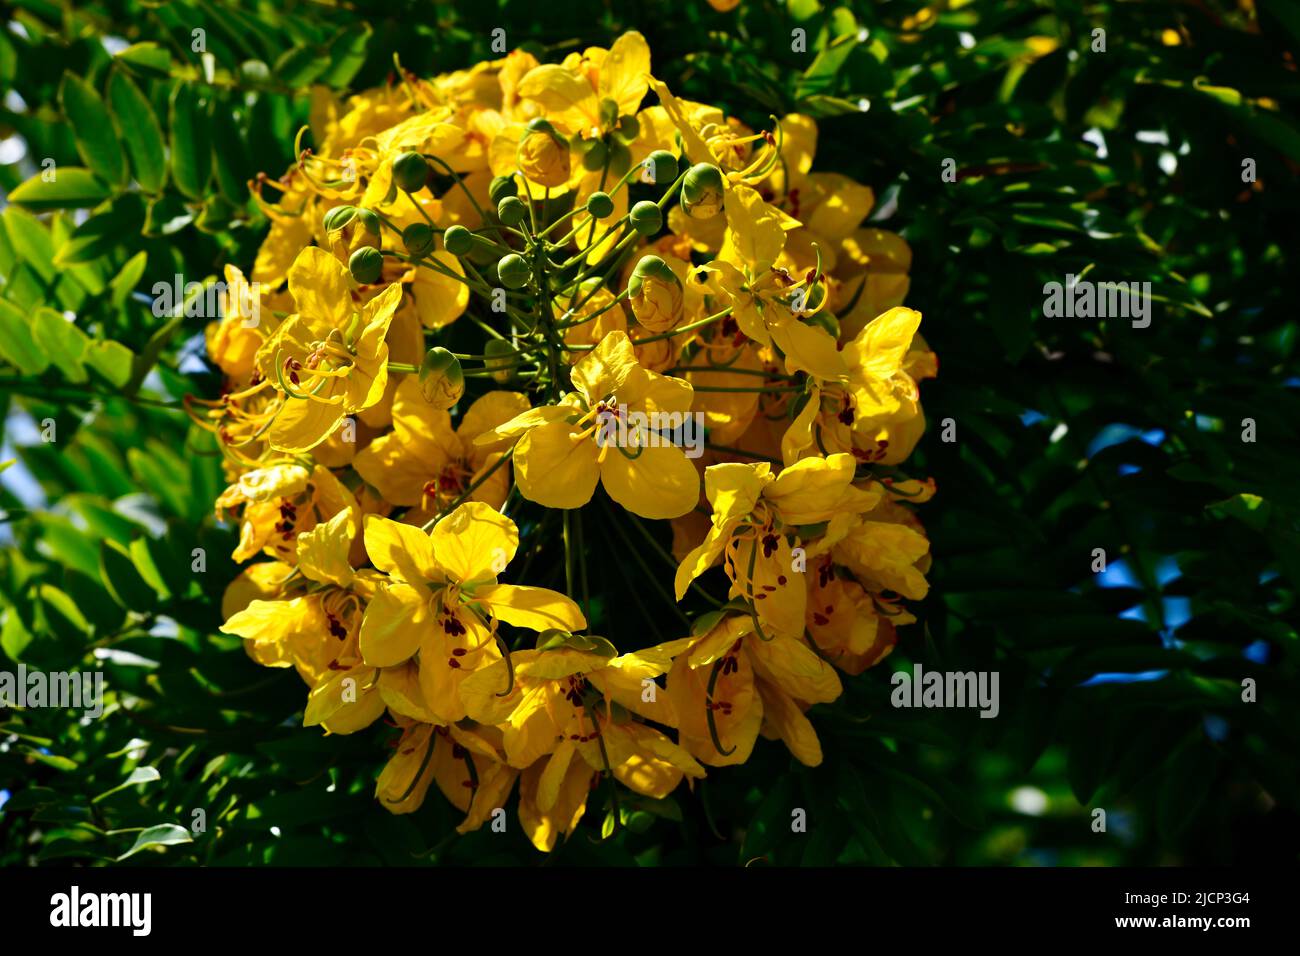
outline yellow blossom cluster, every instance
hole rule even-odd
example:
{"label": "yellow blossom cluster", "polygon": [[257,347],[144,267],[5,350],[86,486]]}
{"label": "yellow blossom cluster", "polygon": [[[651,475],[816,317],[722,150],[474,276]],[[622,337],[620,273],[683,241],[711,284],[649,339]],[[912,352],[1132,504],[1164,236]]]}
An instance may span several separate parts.
{"label": "yellow blossom cluster", "polygon": [[[925,589],[930,546],[912,508],[935,490],[898,470],[924,431],[917,383],[938,370],[905,298],[911,252],[899,236],[865,225],[874,192],[840,173],[813,171],[819,128],[807,115],[784,115],[757,132],[713,106],[678,98],[653,74],[648,44],[633,32],[546,65],[525,51],[427,80],[402,71],[390,84],[341,101],[318,91],[290,171],[249,184],[271,227],[248,276],[227,266],[228,309],[207,331],[208,352],[226,380],[220,398],[188,403],[223,451],[229,484],[216,501],[217,517],[239,524],[235,561],[248,563],[223,597],[224,632],[241,637],[258,664],[295,668],[308,686],[304,724],[347,735],[384,718],[394,727],[395,751],[377,780],[377,798],[395,814],[418,809],[432,784],[465,815],[462,832],[480,827],[518,791],[518,820],[543,851],[573,831],[602,782],[654,799],[750,756],[758,735],[780,740],[806,765],[823,759],[808,709],[842,694],[841,680],[883,660]],[[558,508],[566,521],[600,494],[634,521],[671,522],[672,554],[662,550],[664,582],[675,564],[675,599],[709,602],[677,640],[622,652],[588,629],[591,600],[520,581],[516,553],[541,546],[536,515]],[[693,416],[707,437],[694,455],[638,425],[611,443],[609,422],[685,422]],[[451,351],[452,333],[480,344],[474,352]]]}

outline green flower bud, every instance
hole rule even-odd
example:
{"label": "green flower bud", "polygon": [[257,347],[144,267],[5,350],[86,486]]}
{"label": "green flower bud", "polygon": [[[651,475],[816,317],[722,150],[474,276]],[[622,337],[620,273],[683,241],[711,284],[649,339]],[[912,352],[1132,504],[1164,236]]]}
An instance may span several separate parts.
{"label": "green flower bud", "polygon": [[358,207],[356,212],[357,220],[365,231],[370,234],[375,236],[379,236],[381,232],[381,222],[377,214],[372,210],[362,207]]}
{"label": "green flower bud", "polygon": [[517,354],[513,346],[507,341],[496,339],[489,339],[484,346],[484,353],[487,357],[484,361],[485,369],[492,373],[493,380],[500,384],[507,383],[514,374],[515,369],[509,367],[499,371],[493,371],[503,365],[509,366],[517,362]]}
{"label": "green flower bud", "polygon": [[491,181],[488,192],[492,204],[499,204],[504,198],[516,196],[518,189],[517,182],[513,176],[496,176]]}
{"label": "green flower bud", "polygon": [[351,205],[344,205],[333,208],[327,212],[323,218],[323,226],[328,233],[343,229],[357,217],[358,211],[356,207]]}
{"label": "green flower bud", "polygon": [[447,228],[443,236],[443,243],[446,251],[458,257],[467,255],[473,247],[473,235],[466,227],[459,225],[454,225]]}
{"label": "green flower bud", "polygon": [[683,312],[683,289],[678,277],[662,258],[656,255],[646,255],[639,260],[628,282],[629,299],[632,310],[638,321],[648,330],[657,334],[673,328],[681,319]]}
{"label": "green flower bud", "polygon": [[606,162],[609,154],[607,146],[601,140],[591,140],[588,144],[582,157],[582,163],[585,170],[594,172],[602,169]]}
{"label": "green flower bud", "polygon": [[527,261],[517,254],[512,253],[503,257],[497,264],[497,272],[501,282],[507,289],[518,289],[524,286],[531,276],[531,269]]}
{"label": "green flower bud", "polygon": [[671,184],[678,174],[678,165],[677,158],[665,150],[654,150],[644,163],[645,174],[644,178],[655,184],[662,185]]}
{"label": "green flower bud", "polygon": [[630,212],[630,221],[637,233],[644,237],[648,237],[656,233],[662,228],[663,220],[662,211],[655,203],[647,201],[640,201],[633,206]]}
{"label": "green flower bud", "polygon": [[508,196],[499,201],[497,208],[498,216],[503,224],[510,226],[518,225],[527,216],[527,208],[521,200],[514,196]]}
{"label": "green flower bud", "polygon": [[682,183],[682,206],[690,217],[703,220],[712,218],[723,208],[724,184],[721,170],[716,166],[706,163],[699,163],[689,169]]}
{"label": "green flower bud", "polygon": [[632,115],[627,115],[620,118],[615,134],[619,139],[626,143],[633,141],[639,136],[640,128],[640,123],[636,116]]}
{"label": "green flower bud", "polygon": [[551,136],[563,142],[567,142],[554,126],[546,119],[539,117],[530,121],[526,126],[527,132],[541,132]]}
{"label": "green flower bud", "polygon": [[429,170],[428,163],[421,154],[414,152],[404,152],[394,159],[392,165],[393,180],[399,188],[412,193],[422,190],[427,182]]}
{"label": "green flower bud", "polygon": [[410,225],[403,230],[402,239],[407,252],[413,257],[420,258],[432,253],[435,247],[436,235],[433,230],[427,223],[418,222]]}
{"label": "green flower bud", "polygon": [[590,195],[586,204],[587,211],[596,219],[604,219],[613,214],[614,204],[611,198],[605,192],[595,192]]}
{"label": "green flower bud", "polygon": [[459,360],[447,349],[440,347],[434,347],[427,352],[421,364],[419,372],[419,380],[422,393],[426,401],[440,410],[447,410],[456,404],[464,393],[465,385],[464,375]]}
{"label": "green flower bud", "polygon": [[368,246],[357,249],[351,256],[349,260],[349,269],[354,279],[361,284],[371,284],[377,282],[382,274],[384,261],[382,255],[378,249]]}

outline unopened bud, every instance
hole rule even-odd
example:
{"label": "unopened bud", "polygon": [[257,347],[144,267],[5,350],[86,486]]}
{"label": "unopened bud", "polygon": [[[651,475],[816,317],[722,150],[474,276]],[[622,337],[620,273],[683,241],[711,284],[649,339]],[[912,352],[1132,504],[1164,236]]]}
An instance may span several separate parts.
{"label": "unopened bud", "polygon": [[375,236],[379,236],[381,232],[381,222],[377,214],[372,210],[362,207],[358,207],[356,213],[357,220],[365,231],[370,234]]}
{"label": "unopened bud", "polygon": [[357,217],[358,211],[356,207],[351,205],[345,205],[331,208],[323,218],[323,226],[328,233],[343,229]]}
{"label": "unopened bud", "polygon": [[498,216],[503,224],[510,226],[518,225],[527,216],[527,209],[522,201],[514,196],[508,196],[499,201],[497,208]]}
{"label": "unopened bud", "polygon": [[493,380],[500,384],[507,383],[516,370],[512,368],[501,368],[501,366],[511,366],[517,363],[518,354],[509,342],[498,339],[489,339],[484,346],[484,353],[487,357],[484,361],[484,368],[490,372]]}
{"label": "unopened bud", "polygon": [[516,150],[516,160],[525,177],[536,184],[547,187],[555,187],[567,183],[570,173],[570,153],[568,143],[548,121],[536,118],[530,123]]}
{"label": "unopened bud", "polygon": [[444,247],[448,253],[459,257],[467,255],[471,251],[473,244],[473,234],[466,227],[459,225],[454,225],[447,228],[443,236]]}
{"label": "unopened bud", "polygon": [[663,222],[662,211],[654,202],[642,201],[635,204],[630,211],[630,221],[637,233],[644,237],[648,237],[658,232],[662,227]]}
{"label": "unopened bud", "polygon": [[678,165],[677,158],[672,154],[664,150],[655,150],[650,154],[645,163],[650,181],[656,184],[663,185],[671,183],[676,177],[678,173]]}
{"label": "unopened bud", "polygon": [[724,198],[724,184],[721,170],[716,166],[706,163],[700,163],[691,167],[687,172],[682,184],[682,205],[689,217],[703,220],[712,218],[722,209]]}
{"label": "unopened bud", "polygon": [[582,154],[582,162],[584,169],[594,172],[602,169],[607,162],[609,151],[605,144],[599,140],[591,140]]}
{"label": "unopened bud", "polygon": [[636,265],[628,282],[629,299],[633,313],[644,327],[654,333],[664,332],[674,327],[681,319],[683,307],[683,292],[680,280],[663,259],[654,255],[645,255]]}
{"label": "unopened bud", "polygon": [[610,196],[603,192],[595,192],[590,195],[586,204],[588,212],[596,219],[604,219],[610,216],[614,210],[614,203]]}
{"label": "unopened bud", "polygon": [[399,188],[412,193],[422,190],[427,183],[429,170],[428,163],[422,155],[416,152],[405,152],[393,159],[392,170],[393,180]]}
{"label": "unopened bud", "polygon": [[427,352],[420,366],[419,379],[422,394],[429,403],[440,410],[447,410],[456,404],[463,395],[465,387],[464,375],[459,360],[447,349],[440,347],[434,347]]}
{"label": "unopened bud", "polygon": [[511,176],[495,176],[489,186],[488,195],[493,204],[499,204],[504,198],[516,196],[518,188],[515,178]]}
{"label": "unopened bud", "polygon": [[351,256],[349,260],[349,269],[354,279],[361,284],[371,284],[377,282],[382,274],[383,268],[383,256],[377,248],[367,246],[357,249]]}
{"label": "unopened bud", "polygon": [[497,272],[502,284],[509,289],[518,289],[524,286],[531,276],[531,270],[526,260],[517,254],[511,253],[503,257],[497,264]]}
{"label": "unopened bud", "polygon": [[418,222],[410,225],[403,230],[402,239],[408,254],[416,258],[421,258],[433,252],[436,240],[436,235],[431,227],[426,223]]}

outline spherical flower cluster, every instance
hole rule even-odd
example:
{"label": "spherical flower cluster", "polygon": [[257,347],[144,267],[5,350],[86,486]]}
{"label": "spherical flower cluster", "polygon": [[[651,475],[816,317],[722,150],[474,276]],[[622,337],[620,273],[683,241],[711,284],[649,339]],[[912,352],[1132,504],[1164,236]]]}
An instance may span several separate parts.
{"label": "spherical flower cluster", "polygon": [[[482,826],[518,787],[518,819],[538,849],[548,850],[575,829],[600,782],[654,799],[750,756],[759,734],[782,741],[806,765],[822,760],[809,708],[840,696],[842,680],[883,660],[927,588],[928,542],[913,509],[935,490],[899,471],[924,429],[917,384],[937,370],[905,298],[911,254],[901,237],[865,225],[873,190],[837,173],[812,171],[819,129],[810,117],[788,114],[757,133],[713,106],[679,99],[653,75],[647,43],[635,32],[548,65],[523,52],[428,80],[408,74],[341,103],[321,94],[312,104],[311,142],[286,175],[249,184],[272,225],[248,277],[227,266],[231,307],[208,331],[209,354],[226,378],[219,400],[190,400],[191,413],[223,450],[229,484],[216,503],[218,517],[239,523],[235,561],[250,562],[225,593],[223,632],[239,636],[260,665],[295,668],[308,686],[304,724],[347,735],[384,718],[395,727],[395,751],[377,780],[377,799],[394,814],[416,810],[433,784],[465,815],[462,832]],[[676,641],[622,651],[587,629],[591,603],[566,574],[568,594],[528,583],[515,554],[534,545],[546,509],[582,509],[599,489],[634,521],[671,522],[673,555],[663,549],[663,588],[675,564],[674,597],[695,615]],[[652,429],[691,420],[702,425],[698,456]],[[451,352],[451,324],[481,344],[473,353]],[[248,317],[250,287],[260,299],[257,322]]]}

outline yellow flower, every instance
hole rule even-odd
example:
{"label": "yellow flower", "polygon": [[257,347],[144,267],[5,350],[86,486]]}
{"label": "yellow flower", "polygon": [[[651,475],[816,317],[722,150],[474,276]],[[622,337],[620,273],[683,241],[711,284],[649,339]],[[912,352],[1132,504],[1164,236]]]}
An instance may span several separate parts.
{"label": "yellow flower", "polygon": [[527,770],[520,785],[527,809],[521,804],[521,817],[538,849],[550,850],[558,833],[570,831],[580,817],[585,801],[578,800],[596,772],[608,769],[621,784],[654,799],[664,798],[687,776],[702,779],[705,770],[661,731],[635,718],[634,714],[671,727],[676,721],[672,706],[660,687],[648,693],[646,687],[670,668],[673,656],[690,642],[679,641],[620,656],[602,639],[572,638],[556,646],[513,654],[516,681],[510,694],[502,697],[499,690],[507,676],[504,661],[484,668],[466,680],[461,687],[469,715],[479,723],[502,725],[504,751],[509,765]]}
{"label": "yellow flower", "polygon": [[611,332],[571,370],[575,390],[559,405],[538,407],[524,413],[477,439],[481,443],[522,436],[513,451],[517,484],[524,497],[550,508],[578,508],[590,501],[599,482],[614,500],[631,512],[647,518],[673,518],[693,508],[698,496],[699,476],[682,449],[665,441],[651,445],[642,437],[640,446],[627,450],[603,439],[607,429],[622,413],[675,416],[679,423],[690,410],[693,391],[687,382],[643,369],[638,363],[626,332]]}
{"label": "yellow flower", "polygon": [[226,293],[222,317],[206,326],[205,335],[208,354],[231,380],[241,384],[249,381],[255,370],[255,357],[264,337],[261,323],[262,301],[259,293],[255,292],[239,269],[227,264],[224,271]]}
{"label": "yellow flower", "polygon": [[[431,407],[423,397],[417,377],[408,374],[398,386],[393,405],[393,432],[378,438],[356,455],[353,465],[359,475],[376,488],[385,500],[395,505],[421,509],[407,515],[407,520],[423,520],[450,504],[494,467],[503,450],[473,443],[476,438],[528,409],[528,401],[520,392],[492,391],[478,398],[466,412],[459,427],[453,431],[448,413]],[[470,500],[481,501],[497,509],[503,504],[509,489],[509,470],[503,467],[495,470],[472,494]]]}
{"label": "yellow flower", "polygon": [[803,370],[823,380],[838,381],[847,375],[848,370],[834,337],[822,327],[801,321],[801,314],[814,311],[810,298],[818,287],[810,285],[807,277],[797,280],[782,269],[769,268],[766,273],[745,273],[732,264],[720,259],[695,269],[689,281],[704,285],[731,305],[733,316],[740,329],[748,338],[762,346],[775,346],[783,354],[786,371],[791,374]]}
{"label": "yellow flower", "polygon": [[[393,755],[382,770],[376,785],[376,796],[391,813],[400,814],[413,812],[420,807],[431,784],[435,782],[450,803],[481,821],[503,803],[516,774],[504,766],[492,741],[501,735],[493,728],[476,728],[398,720],[403,729]],[[477,813],[470,809],[477,804]]]}
{"label": "yellow flower", "polygon": [[682,560],[675,577],[675,592],[680,601],[693,580],[722,558],[732,584],[731,596],[746,599],[764,636],[803,636],[806,596],[802,565],[793,552],[809,536],[799,527],[844,520],[872,508],[880,499],[880,494],[853,487],[854,461],[847,453],[823,458],[805,458],[773,476],[767,463],[749,464],[727,463],[710,466],[705,473],[705,491],[713,511],[711,526],[703,542]]}
{"label": "yellow flower", "polygon": [[497,621],[536,630],[559,628],[570,631],[586,628],[586,620],[577,605],[564,595],[542,588],[497,583],[496,578],[514,556],[519,534],[513,522],[482,502],[466,502],[427,531],[376,516],[365,519],[365,546],[373,564],[389,578],[367,607],[360,631],[359,648],[367,665],[393,667],[419,655],[419,682],[427,709],[442,723],[453,723],[466,716],[458,686],[472,672],[502,658],[496,634]]}
{"label": "yellow flower", "polygon": [[289,273],[289,284],[297,309],[263,346],[257,357],[260,371],[285,397],[267,433],[272,448],[292,453],[308,450],[325,440],[345,416],[380,402],[387,382],[387,332],[403,292],[396,282],[359,308],[353,302],[347,269],[326,251],[312,246],[301,251]]}
{"label": "yellow flower", "polygon": [[242,637],[256,649],[254,656],[275,666],[295,665],[311,687],[304,716],[304,726],[322,725],[329,733],[349,734],[369,725],[383,713],[386,703],[376,687],[377,670],[364,664],[357,646],[364,602],[373,594],[378,578],[373,572],[354,572],[349,555],[359,527],[359,512],[354,502],[327,521],[297,536],[297,569],[301,576],[291,580],[287,574],[280,579],[281,593],[275,598],[255,599],[227,619],[221,631]]}
{"label": "yellow flower", "polygon": [[239,510],[241,541],[232,554],[233,561],[244,561],[261,551],[274,558],[291,562],[295,560],[297,535],[313,529],[319,521],[324,521],[356,503],[352,495],[328,469],[318,465],[310,471],[300,465],[281,463],[247,471],[223,491],[216,501],[216,518],[225,521],[227,510]]}
{"label": "yellow flower", "polygon": [[917,383],[907,370],[909,361],[917,362],[918,374],[930,373],[923,349],[912,349],[921,318],[917,311],[899,307],[881,315],[864,327],[842,351],[848,370],[845,382],[811,386],[809,399],[782,439],[782,456],[787,464],[819,450],[851,453],[859,462],[894,464],[907,458],[924,428]]}
{"label": "yellow flower", "polygon": [[817,766],[823,758],[819,740],[804,711],[810,704],[835,700],[843,690],[835,670],[822,660],[802,637],[775,636],[765,640],[755,633],[752,617],[722,613],[701,619],[712,624],[699,639],[689,639],[689,649],[677,657],[667,679],[668,693],[677,715],[680,745],[702,762],[714,766],[738,764],[749,758],[759,732],[782,739],[795,757],[808,766]]}
{"label": "yellow flower", "polygon": [[631,31],[619,37],[608,51],[595,47],[586,49],[581,56],[572,55],[562,64],[548,64],[535,67],[524,76],[519,86],[519,96],[538,102],[548,119],[566,132],[588,138],[597,138],[617,127],[620,118],[635,115],[647,91],[650,68],[650,49],[640,32]]}
{"label": "yellow flower", "polygon": [[[272,225],[258,252],[252,272],[252,279],[271,288],[279,288],[285,281],[289,271],[300,251],[312,241],[314,224],[311,205],[314,193],[304,176],[296,168],[291,170],[280,180],[257,180],[253,187],[253,196],[259,207],[267,216]],[[279,202],[274,205],[263,200],[262,191],[267,185],[282,192]]]}
{"label": "yellow flower", "polygon": [[809,583],[807,618],[808,633],[827,659],[844,672],[855,675],[883,660],[894,648],[897,642],[896,627],[913,622],[916,618],[870,591],[856,580],[836,571],[832,555],[828,552],[817,557],[808,575]]}

